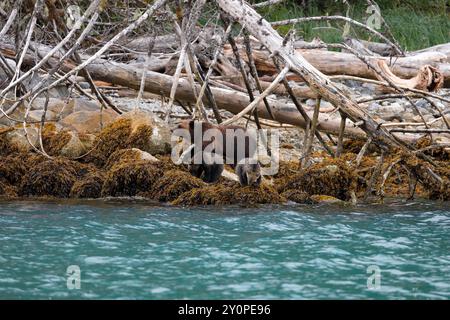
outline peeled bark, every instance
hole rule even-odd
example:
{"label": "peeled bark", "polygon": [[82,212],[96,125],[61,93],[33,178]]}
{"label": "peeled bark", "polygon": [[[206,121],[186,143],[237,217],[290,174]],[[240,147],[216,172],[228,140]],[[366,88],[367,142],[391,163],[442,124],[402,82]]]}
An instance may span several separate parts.
{"label": "peeled bark", "polygon": [[[444,78],[441,72],[435,68],[431,66],[427,65],[421,67],[418,73],[415,77],[408,79],[403,79],[395,75],[390,69],[387,64],[384,60],[379,60],[377,65],[381,74],[388,79],[397,86],[431,92],[436,91],[443,86]],[[383,77],[377,75],[380,81],[384,81]]]}

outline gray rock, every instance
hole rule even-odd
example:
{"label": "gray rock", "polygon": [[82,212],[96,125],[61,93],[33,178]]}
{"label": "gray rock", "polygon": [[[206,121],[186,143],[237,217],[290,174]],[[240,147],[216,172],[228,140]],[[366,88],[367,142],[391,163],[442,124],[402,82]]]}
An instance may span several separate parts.
{"label": "gray rock", "polygon": [[375,102],[369,105],[368,110],[371,114],[377,115],[381,118],[388,121],[396,120],[394,119],[400,120],[403,118],[403,114],[405,111],[405,107],[398,103],[397,102],[388,104],[384,103],[381,105]]}
{"label": "gray rock", "polygon": [[427,100],[423,99],[418,100],[415,104],[419,109],[422,109],[429,108],[429,104]]}
{"label": "gray rock", "polygon": [[81,88],[84,89],[89,89],[90,87],[89,83],[87,82],[83,82],[85,81],[78,83]]}
{"label": "gray rock", "polygon": [[405,122],[409,122],[413,120],[414,116],[415,116],[414,113],[410,112],[407,111],[402,114],[402,117]]}
{"label": "gray rock", "polygon": [[[334,106],[331,103],[322,99],[320,103],[320,108],[322,109],[331,108]],[[306,104],[310,107],[315,107],[316,103],[316,99],[308,99],[306,102]]]}
{"label": "gray rock", "polygon": [[[423,121],[421,116],[419,115],[417,115],[412,118],[412,119],[414,122],[418,122],[422,123]],[[424,118],[426,122],[428,122],[434,119],[435,118],[431,115],[424,115],[423,118]]]}
{"label": "gray rock", "polygon": [[[49,90],[48,91],[49,97],[54,98],[60,98],[64,99],[69,95],[69,91],[66,85],[59,85]],[[36,73],[33,76],[26,81],[23,82],[25,86],[29,91],[39,83],[43,81],[44,77]],[[44,87],[49,85],[55,80],[51,79],[50,79],[45,81]],[[47,91],[39,96],[40,97],[46,98],[45,97]]]}
{"label": "gray rock", "polygon": [[376,102],[372,102],[372,104],[371,102],[367,109],[369,113],[372,113],[376,114],[379,110],[381,107],[381,105],[380,104]]}
{"label": "gray rock", "polygon": [[[29,112],[28,116],[28,120],[31,121],[41,121],[42,116],[44,112],[44,110],[33,110]],[[46,121],[51,120],[56,120],[57,116],[53,111],[47,110],[45,117],[45,119]]]}

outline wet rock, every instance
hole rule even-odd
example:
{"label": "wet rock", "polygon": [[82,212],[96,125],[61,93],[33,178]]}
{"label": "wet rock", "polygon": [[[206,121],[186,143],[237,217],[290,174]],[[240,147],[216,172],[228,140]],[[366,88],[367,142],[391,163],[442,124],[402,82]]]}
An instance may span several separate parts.
{"label": "wet rock", "polygon": [[310,201],[313,203],[318,204],[346,204],[348,203],[341,200],[331,196],[325,195],[313,195],[310,197]]}

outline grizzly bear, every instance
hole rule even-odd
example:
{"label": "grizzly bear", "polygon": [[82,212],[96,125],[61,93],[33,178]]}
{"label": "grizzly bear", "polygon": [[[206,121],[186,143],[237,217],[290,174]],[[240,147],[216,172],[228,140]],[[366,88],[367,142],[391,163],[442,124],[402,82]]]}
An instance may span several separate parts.
{"label": "grizzly bear", "polygon": [[235,171],[239,179],[241,186],[249,186],[258,187],[261,183],[262,176],[261,175],[261,168],[260,163],[253,159],[245,158],[240,161],[237,165]]}
{"label": "grizzly bear", "polygon": [[[209,152],[223,158],[224,162],[231,165],[234,169],[238,162],[245,158],[250,158],[255,155],[257,146],[256,135],[252,134],[242,127],[234,125],[216,125],[205,122],[190,120],[184,120],[176,128],[189,130],[189,135],[191,140],[191,144],[197,143],[198,146],[201,142],[201,152]],[[190,155],[194,156],[194,149]]]}

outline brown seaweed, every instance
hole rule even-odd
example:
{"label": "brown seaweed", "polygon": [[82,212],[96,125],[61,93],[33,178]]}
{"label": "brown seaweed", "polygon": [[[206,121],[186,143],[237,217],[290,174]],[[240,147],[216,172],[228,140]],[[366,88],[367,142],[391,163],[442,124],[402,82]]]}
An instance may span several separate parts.
{"label": "brown seaweed", "polygon": [[134,196],[141,192],[146,192],[150,190],[157,179],[163,175],[163,171],[157,164],[144,160],[137,160],[139,161],[122,162],[112,167],[108,172],[101,193],[103,197],[110,196]]}
{"label": "brown seaweed", "polygon": [[257,188],[249,186],[242,187],[236,182],[228,185],[217,184],[209,185],[205,187],[193,189],[182,194],[182,195],[171,203],[175,205],[222,205],[237,204],[245,206],[259,204],[279,204],[286,201],[275,189],[265,184],[262,184]]}
{"label": "brown seaweed", "polygon": [[350,192],[355,190],[357,178],[353,169],[348,166],[346,162],[340,159],[329,158],[325,158],[322,162],[314,164],[299,173],[292,176],[284,181],[277,189],[282,192],[292,189],[303,191],[311,195],[320,194],[332,196],[342,200],[349,200],[351,197]]}
{"label": "brown seaweed", "polygon": [[182,194],[195,188],[200,188],[206,185],[202,180],[191,175],[183,171],[177,170],[170,170],[164,174],[164,176],[155,183],[150,193],[143,196],[147,196],[159,201],[165,202],[172,201],[179,197]]}

